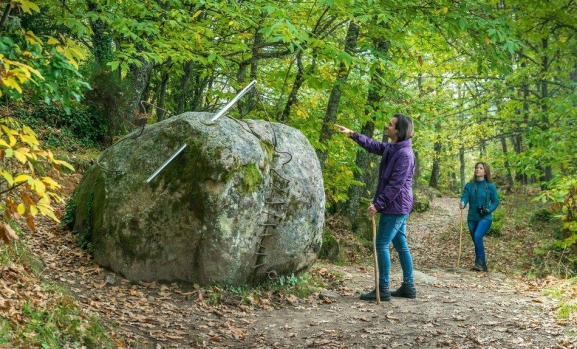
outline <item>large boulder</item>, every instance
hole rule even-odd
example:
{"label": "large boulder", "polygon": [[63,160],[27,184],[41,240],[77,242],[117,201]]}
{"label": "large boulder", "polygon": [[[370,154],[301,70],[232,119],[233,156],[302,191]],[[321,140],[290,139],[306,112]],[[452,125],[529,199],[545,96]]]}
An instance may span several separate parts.
{"label": "large boulder", "polygon": [[[207,284],[215,283],[233,285],[256,283],[277,275],[290,275],[306,269],[314,262],[321,245],[325,198],[320,164],[311,145],[300,131],[282,124],[251,120],[239,120],[223,117],[211,124],[211,113],[185,113],[146,127],[129,135],[103,153],[98,164],[88,170],[73,194],[67,209],[74,214],[73,229],[92,247],[95,261],[135,281],[180,281]],[[146,180],[184,143],[187,147],[151,181]]]}

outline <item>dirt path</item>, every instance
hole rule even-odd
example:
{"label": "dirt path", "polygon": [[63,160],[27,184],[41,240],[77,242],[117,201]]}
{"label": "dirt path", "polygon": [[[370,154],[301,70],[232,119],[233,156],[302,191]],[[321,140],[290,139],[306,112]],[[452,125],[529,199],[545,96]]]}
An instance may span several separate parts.
{"label": "dirt path", "polygon": [[[458,233],[457,199],[436,199],[429,213],[412,215],[409,222],[409,238],[415,262],[415,281],[419,297],[413,300],[397,299],[379,304],[359,301],[360,293],[370,289],[374,282],[372,265],[342,266],[319,263],[310,272],[330,279],[342,274],[342,282],[332,282],[330,288],[305,299],[288,296],[270,295],[256,299],[222,299],[219,306],[211,306],[210,300],[221,293],[175,285],[162,285],[151,283],[132,284],[121,277],[92,264],[90,256],[76,246],[73,235],[48,224],[30,237],[32,248],[45,263],[45,277],[68,286],[87,312],[97,312],[110,327],[119,347],[154,348],[183,348],[196,347],[219,348],[556,348],[577,348],[576,328],[558,321],[552,316],[553,302],[521,281],[497,273],[481,274],[454,266],[456,251],[440,244],[437,237],[450,231]],[[462,266],[470,266],[472,246],[467,236],[463,236]],[[400,277],[397,260],[393,260],[393,288],[398,285]]]}

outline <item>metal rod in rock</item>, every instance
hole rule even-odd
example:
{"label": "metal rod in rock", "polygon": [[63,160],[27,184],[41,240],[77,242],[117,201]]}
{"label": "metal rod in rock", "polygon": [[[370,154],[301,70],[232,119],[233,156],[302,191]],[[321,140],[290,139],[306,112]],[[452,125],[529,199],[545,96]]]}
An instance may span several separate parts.
{"label": "metal rod in rock", "polygon": [[186,148],[187,144],[185,144],[179,148],[174,154],[151,175],[146,181],[148,183],[154,179],[170,162]]}
{"label": "metal rod in rock", "polygon": [[226,113],[234,104],[256,84],[256,80],[254,80],[242,90],[213,117],[210,121],[213,122]]}
{"label": "metal rod in rock", "polygon": [[[256,84],[256,80],[254,80],[242,90],[223,108],[210,120],[212,122],[216,120],[221,116],[227,112],[234,104]],[[185,144],[180,148],[162,165],[145,181],[148,183],[154,179],[175,157],[183,151],[187,144]]]}

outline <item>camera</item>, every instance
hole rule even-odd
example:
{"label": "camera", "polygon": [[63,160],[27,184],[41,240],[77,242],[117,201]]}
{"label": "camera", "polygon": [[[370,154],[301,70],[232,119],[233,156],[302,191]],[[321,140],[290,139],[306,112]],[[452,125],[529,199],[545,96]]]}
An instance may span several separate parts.
{"label": "camera", "polygon": [[478,205],[477,210],[480,216],[485,216],[489,214],[490,212],[488,207],[486,206],[479,206]]}

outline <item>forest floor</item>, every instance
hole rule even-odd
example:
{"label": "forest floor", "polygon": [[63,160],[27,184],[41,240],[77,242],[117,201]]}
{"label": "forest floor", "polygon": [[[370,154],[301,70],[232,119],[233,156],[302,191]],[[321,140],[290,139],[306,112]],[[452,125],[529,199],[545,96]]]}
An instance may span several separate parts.
{"label": "forest floor", "polygon": [[[453,198],[436,198],[428,212],[411,215],[408,224],[408,234],[414,260],[415,282],[418,294],[416,299],[394,299],[380,303],[360,301],[359,296],[374,286],[374,273],[371,255],[366,257],[366,263],[340,266],[318,261],[308,273],[326,279],[328,287],[302,300],[290,294],[274,293],[243,296],[232,292],[222,293],[216,288],[209,289],[175,284],[133,283],[94,264],[90,255],[76,244],[74,235],[52,223],[39,224],[37,232],[29,233],[28,244],[44,265],[43,277],[66,286],[88,314],[96,313],[103,319],[118,347],[133,348],[396,348],[577,348],[577,329],[575,319],[561,320],[554,316],[557,302],[542,291],[551,284],[562,280],[544,279],[533,282],[495,272],[480,273],[469,270],[473,262],[473,247],[467,232],[463,233],[461,267],[456,267],[459,226],[458,200]],[[399,285],[401,277],[398,260],[393,258],[392,289]],[[491,240],[487,240],[488,262],[491,269]]]}

